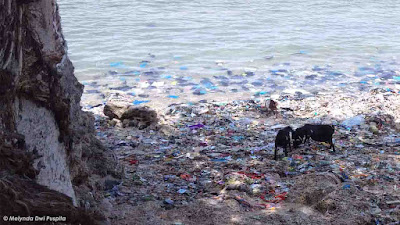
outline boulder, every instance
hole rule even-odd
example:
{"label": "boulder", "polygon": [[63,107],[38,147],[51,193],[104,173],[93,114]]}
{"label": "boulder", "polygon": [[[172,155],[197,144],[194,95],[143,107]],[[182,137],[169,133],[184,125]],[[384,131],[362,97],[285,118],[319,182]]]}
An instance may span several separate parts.
{"label": "boulder", "polygon": [[111,120],[116,118],[122,121],[124,127],[136,127],[140,129],[143,129],[149,126],[158,122],[157,112],[146,106],[140,106],[128,105],[123,103],[115,102],[108,102],[104,108],[104,114],[110,118]]}
{"label": "boulder", "polygon": [[122,115],[127,111],[128,106],[126,103],[114,102],[107,102],[105,106],[104,107],[103,113],[111,119],[111,120],[115,118],[121,120]]}

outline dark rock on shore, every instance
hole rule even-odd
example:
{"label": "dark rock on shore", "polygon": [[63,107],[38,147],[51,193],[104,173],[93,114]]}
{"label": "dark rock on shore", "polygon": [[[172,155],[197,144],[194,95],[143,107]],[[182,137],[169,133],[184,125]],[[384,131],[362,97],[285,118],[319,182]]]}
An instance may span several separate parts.
{"label": "dark rock on shore", "polygon": [[124,103],[113,102],[109,102],[105,105],[103,113],[111,119],[117,119],[122,121],[124,127],[138,127],[139,129],[143,129],[153,124],[157,123],[158,120],[156,111],[153,110],[148,107],[144,106],[139,106],[127,105]]}

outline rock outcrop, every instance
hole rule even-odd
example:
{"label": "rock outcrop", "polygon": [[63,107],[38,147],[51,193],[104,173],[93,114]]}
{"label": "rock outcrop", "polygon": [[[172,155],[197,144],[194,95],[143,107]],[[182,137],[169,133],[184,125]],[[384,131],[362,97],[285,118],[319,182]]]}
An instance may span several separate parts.
{"label": "rock outcrop", "polygon": [[[96,192],[97,188],[93,177],[102,177],[109,174],[117,175],[115,162],[111,160],[111,155],[94,136],[93,119],[92,115],[82,111],[80,105],[80,100],[83,90],[83,85],[79,83],[74,75],[74,68],[68,57],[66,43],[62,33],[58,8],[55,0],[5,0],[0,2],[0,152],[1,156],[0,165],[1,173],[6,180],[0,180],[0,190],[9,189],[21,194],[17,197],[13,194],[0,196],[1,202],[9,198],[17,205],[23,201],[24,195],[28,199],[39,198],[42,191],[49,191],[56,201],[68,206],[72,211],[76,210],[76,206],[85,206],[87,210],[95,208]],[[0,215],[4,209],[0,207]],[[31,214],[32,210],[24,210]],[[25,204],[22,208],[29,209]]]}
{"label": "rock outcrop", "polygon": [[118,102],[108,102],[104,107],[104,114],[111,119],[117,119],[121,121],[124,127],[136,127],[140,129],[144,129],[148,127],[153,124],[157,124],[158,120],[156,111],[146,106],[138,106],[130,105],[126,103]]}

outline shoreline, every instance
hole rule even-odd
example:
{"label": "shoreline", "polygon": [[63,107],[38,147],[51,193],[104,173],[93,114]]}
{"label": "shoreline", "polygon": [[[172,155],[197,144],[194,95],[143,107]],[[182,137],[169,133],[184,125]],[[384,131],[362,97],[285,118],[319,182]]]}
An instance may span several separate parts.
{"label": "shoreline", "polygon": [[[353,95],[357,96],[357,93],[366,93],[375,89],[382,89],[389,93],[400,93],[400,76],[393,75],[393,78],[381,79],[378,75],[372,76],[367,80],[355,82],[341,83],[337,80],[333,81],[326,80],[321,84],[316,81],[308,86],[306,84],[311,81],[304,78],[297,78],[280,76],[268,77],[264,80],[257,78],[246,78],[246,76],[233,75],[241,80],[226,80],[228,76],[221,76],[211,79],[207,78],[197,79],[190,77],[182,77],[172,76],[167,78],[163,75],[155,77],[148,77],[140,75],[136,75],[132,77],[106,76],[89,82],[88,81],[82,82],[85,86],[81,106],[87,109],[94,106],[103,105],[114,96],[119,95],[129,101],[134,105],[147,105],[154,108],[162,108],[166,107],[170,104],[183,103],[194,103],[200,101],[214,101],[225,102],[248,99],[261,100],[276,99],[295,96],[299,99],[318,97],[319,95],[344,94]],[[221,77],[225,79],[216,79]]]}

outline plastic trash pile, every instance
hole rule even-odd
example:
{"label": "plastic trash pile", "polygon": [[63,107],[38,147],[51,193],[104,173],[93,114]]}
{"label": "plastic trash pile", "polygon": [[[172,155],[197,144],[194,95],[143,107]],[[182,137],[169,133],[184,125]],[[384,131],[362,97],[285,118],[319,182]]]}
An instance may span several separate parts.
{"label": "plastic trash pile", "polygon": [[[227,102],[207,101],[173,104],[166,108],[158,109],[159,123],[140,130],[134,127],[124,128],[118,124],[110,124],[108,119],[101,114],[102,110],[91,109],[96,115],[96,129],[100,140],[113,150],[118,158],[126,167],[126,177],[105,194],[115,202],[136,205],[149,201],[156,201],[163,209],[176,209],[195,203],[201,199],[212,199],[220,204],[226,204],[230,201],[236,202],[240,207],[244,215],[261,211],[276,211],[283,210],[308,191],[317,195],[317,191],[306,186],[301,191],[296,185],[300,177],[307,180],[312,174],[330,174],[340,182],[330,185],[332,193],[339,195],[342,202],[328,204],[353,204],[354,211],[346,212],[339,207],[330,209],[332,219],[350,212],[346,217],[355,219],[363,213],[375,224],[394,224],[400,220],[400,126],[400,94],[378,90],[374,90],[361,96],[355,96],[351,94],[323,95],[302,99],[295,95],[282,95],[275,99],[279,106],[277,114],[270,114],[263,99],[244,100]],[[334,141],[337,153],[329,152],[328,145],[312,142],[290,152],[288,157],[273,161],[274,139],[277,131],[287,125],[300,126],[306,123],[323,123],[335,125]],[[312,215],[327,214],[326,205],[318,199],[318,204],[312,210]],[[368,209],[361,209],[352,198],[359,198],[368,205]],[[295,203],[308,204],[306,200],[299,200]]]}

